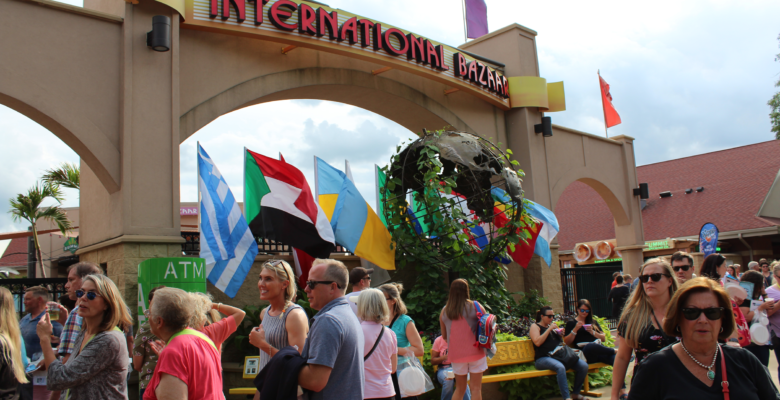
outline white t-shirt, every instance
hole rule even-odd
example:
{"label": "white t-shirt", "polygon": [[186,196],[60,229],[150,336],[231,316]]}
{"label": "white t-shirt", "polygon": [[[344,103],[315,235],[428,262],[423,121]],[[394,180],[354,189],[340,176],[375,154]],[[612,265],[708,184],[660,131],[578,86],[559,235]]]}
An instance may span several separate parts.
{"label": "white t-shirt", "polygon": [[360,294],[359,290],[358,292],[352,292],[348,294],[345,295],[346,298],[350,307],[357,317],[357,305],[356,301],[358,296],[360,295]]}

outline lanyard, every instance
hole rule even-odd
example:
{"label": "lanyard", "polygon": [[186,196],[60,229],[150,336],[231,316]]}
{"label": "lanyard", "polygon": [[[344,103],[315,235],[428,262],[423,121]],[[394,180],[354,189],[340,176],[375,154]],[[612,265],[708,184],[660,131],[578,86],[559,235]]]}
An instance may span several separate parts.
{"label": "lanyard", "polygon": [[210,338],[204,334],[198,331],[188,328],[174,334],[168,341],[168,345],[175,338],[182,335],[189,335],[196,336],[208,343],[216,350],[216,346]]}
{"label": "lanyard", "polygon": [[[90,342],[96,335],[95,333],[88,338],[83,346],[79,351],[79,354],[81,354],[81,350],[87,346]],[[66,390],[65,397],[66,400],[70,400],[70,388]],[[112,331],[116,331],[123,332],[118,327],[114,327]]]}

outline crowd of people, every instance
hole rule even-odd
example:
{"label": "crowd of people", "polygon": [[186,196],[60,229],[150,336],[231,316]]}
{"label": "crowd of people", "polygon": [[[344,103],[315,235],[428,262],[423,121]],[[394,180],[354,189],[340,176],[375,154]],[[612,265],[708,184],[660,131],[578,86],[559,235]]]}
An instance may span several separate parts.
{"label": "crowd of people", "polygon": [[[575,316],[560,327],[553,321],[556,312],[549,306],[539,310],[529,332],[536,369],[554,371],[563,399],[583,399],[581,392],[591,362],[613,365],[612,399],[719,398],[732,392],[740,399],[780,399],[767,369],[771,348],[780,362],[780,305],[780,262],[770,263],[763,259],[744,270],[739,266],[729,266],[720,254],[709,255],[695,272],[692,256],[678,251],[671,258],[671,263],[659,258],[647,260],[634,281],[631,276],[616,274],[609,296],[614,317],[619,315],[616,348],[606,347],[606,329],[593,318],[593,307],[587,299],[578,300]],[[141,399],[224,399],[221,360],[222,345],[244,320],[245,311],[214,301],[209,295],[159,285],[148,293],[149,306],[137,335],[132,334],[133,317],[116,286],[94,263],[80,262],[69,269],[66,289],[74,309],[50,301],[46,287],[29,287],[23,296],[27,315],[18,320],[11,292],[0,287],[0,399],[32,398],[28,362],[45,371],[52,399],[128,399],[128,369],[138,370]],[[257,284],[260,300],[269,303],[260,315],[261,323],[249,333],[249,342],[258,349],[259,363],[255,399],[286,398],[328,399],[416,399],[426,384],[409,386],[425,350],[420,334],[403,301],[403,285],[391,282],[371,289],[371,269],[355,268],[350,272],[340,260],[320,259],[314,261],[304,288],[311,308],[319,312],[311,319],[296,301],[296,276],[287,261],[274,260],[263,263]],[[488,368],[485,350],[475,345],[479,305],[471,299],[468,281],[458,278],[451,283],[447,302],[438,316],[442,335],[434,340],[430,362],[438,368],[435,379],[442,385],[441,400],[482,399],[482,375]],[[751,326],[765,317],[772,335],[765,343],[751,337]],[[581,356],[570,359],[566,349],[579,349]],[[566,371],[574,371],[574,384],[570,391]],[[626,390],[626,376],[631,375],[631,390]]]}

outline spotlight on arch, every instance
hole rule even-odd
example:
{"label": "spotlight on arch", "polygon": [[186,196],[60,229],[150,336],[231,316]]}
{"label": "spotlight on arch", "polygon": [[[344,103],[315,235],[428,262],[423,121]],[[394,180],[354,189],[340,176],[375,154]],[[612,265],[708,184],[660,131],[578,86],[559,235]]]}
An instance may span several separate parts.
{"label": "spotlight on arch", "polygon": [[147,46],[152,48],[154,51],[163,52],[169,51],[171,46],[171,22],[169,16],[158,15],[153,17],[153,29],[147,33]]}
{"label": "spotlight on arch", "polygon": [[542,117],[542,123],[534,125],[535,133],[542,133],[544,137],[549,137],[553,136],[551,122],[551,117]]}

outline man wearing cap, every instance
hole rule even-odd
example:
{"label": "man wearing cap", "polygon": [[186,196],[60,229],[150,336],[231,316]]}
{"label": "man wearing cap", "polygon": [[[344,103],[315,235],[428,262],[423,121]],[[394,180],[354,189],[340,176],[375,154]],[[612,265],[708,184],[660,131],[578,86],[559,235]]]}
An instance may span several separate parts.
{"label": "man wearing cap", "polygon": [[361,291],[370,287],[371,281],[371,275],[373,272],[373,268],[356,267],[351,271],[349,276],[352,287],[352,292],[346,295],[349,304],[353,312],[357,315],[357,305],[356,301]]}

